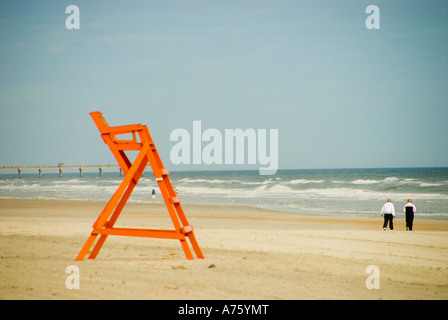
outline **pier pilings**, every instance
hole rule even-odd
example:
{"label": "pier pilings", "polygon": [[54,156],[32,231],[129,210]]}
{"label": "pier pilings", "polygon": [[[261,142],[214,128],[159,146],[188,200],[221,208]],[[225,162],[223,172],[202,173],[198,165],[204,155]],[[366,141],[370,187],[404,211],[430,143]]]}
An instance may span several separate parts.
{"label": "pier pilings", "polygon": [[24,170],[37,170],[39,178],[42,178],[44,169],[49,170],[57,170],[59,177],[62,177],[65,169],[74,169],[79,171],[79,176],[82,177],[85,169],[98,169],[98,173],[101,178],[103,175],[104,169],[109,168],[119,168],[119,175],[122,176],[123,174],[122,169],[117,165],[64,165],[61,163],[55,166],[0,166],[0,172],[7,170],[17,170],[18,178],[22,178],[22,174]]}

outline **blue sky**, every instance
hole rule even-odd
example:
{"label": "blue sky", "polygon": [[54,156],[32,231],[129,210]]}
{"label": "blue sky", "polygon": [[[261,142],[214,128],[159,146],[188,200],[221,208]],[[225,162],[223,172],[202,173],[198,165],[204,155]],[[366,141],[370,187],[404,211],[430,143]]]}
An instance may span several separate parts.
{"label": "blue sky", "polygon": [[[111,125],[142,123],[148,125],[166,167],[172,169],[258,169],[258,165],[224,165],[212,167],[204,165],[173,166],[170,161],[170,149],[176,144],[169,139],[171,131],[183,127],[191,132],[193,120],[201,120],[203,129],[279,129],[279,168],[335,168],[448,166],[448,1],[284,1],[232,1],[60,1],[0,1],[0,165],[37,165],[114,163],[115,161],[90,118],[89,111],[101,110]],[[65,28],[66,8],[71,3],[80,8],[80,30],[69,30]],[[376,4],[380,10],[380,30],[368,30],[365,26],[366,6]]]}

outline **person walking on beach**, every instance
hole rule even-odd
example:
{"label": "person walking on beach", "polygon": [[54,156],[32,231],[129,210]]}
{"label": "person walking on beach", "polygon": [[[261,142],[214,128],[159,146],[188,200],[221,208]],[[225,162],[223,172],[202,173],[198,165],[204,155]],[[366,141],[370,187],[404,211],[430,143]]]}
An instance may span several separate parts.
{"label": "person walking on beach", "polygon": [[152,200],[155,201],[156,195],[155,189],[153,189],[152,192]]}
{"label": "person walking on beach", "polygon": [[406,217],[406,231],[412,231],[414,217],[415,211],[416,213],[416,208],[414,204],[412,204],[412,200],[408,198],[407,203],[403,208],[403,212],[405,213]]}
{"label": "person walking on beach", "polygon": [[384,220],[383,229],[386,230],[387,228],[388,223],[391,231],[392,229],[393,231],[393,219],[395,216],[395,210],[390,198],[388,198],[386,203],[383,206],[381,210],[381,215],[384,215]]}

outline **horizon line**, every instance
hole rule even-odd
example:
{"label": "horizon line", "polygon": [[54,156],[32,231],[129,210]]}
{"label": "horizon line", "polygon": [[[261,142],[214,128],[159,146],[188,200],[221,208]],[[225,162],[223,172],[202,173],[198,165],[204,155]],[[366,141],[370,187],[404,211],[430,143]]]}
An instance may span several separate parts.
{"label": "horizon line", "polygon": [[[19,167],[23,170],[35,170],[40,168],[47,169],[56,169],[60,168],[67,169],[75,169],[81,167],[85,169],[93,169],[102,167],[105,169],[120,168],[119,164],[105,164],[65,165],[63,164],[62,166],[56,165],[40,165],[6,166],[0,166],[0,172],[4,170],[7,171],[17,170]],[[333,167],[299,168],[279,168],[278,171],[305,170],[348,170],[371,169],[425,169],[436,168],[440,169],[444,168],[448,168],[448,166],[405,166],[401,167],[391,166],[392,167],[387,166],[383,167]],[[219,171],[223,172],[228,171],[251,171],[258,172],[258,169],[230,169],[228,168],[224,169],[212,168],[190,169],[171,169],[164,167],[171,172],[190,172],[213,171]],[[149,163],[147,166],[150,167]]]}

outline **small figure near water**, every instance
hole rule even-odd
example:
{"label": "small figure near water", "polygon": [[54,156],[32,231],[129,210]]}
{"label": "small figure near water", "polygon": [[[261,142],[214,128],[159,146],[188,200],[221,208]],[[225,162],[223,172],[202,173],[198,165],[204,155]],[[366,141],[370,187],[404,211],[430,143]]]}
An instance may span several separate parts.
{"label": "small figure near water", "polygon": [[383,206],[381,210],[381,215],[383,216],[384,214],[384,218],[383,229],[386,230],[387,228],[388,223],[391,231],[392,229],[393,231],[393,219],[395,216],[395,210],[390,198],[388,198],[386,203]]}
{"label": "small figure near water", "polygon": [[152,191],[152,200],[155,201],[156,197],[156,193],[154,188]]}
{"label": "small figure near water", "polygon": [[416,208],[414,204],[412,204],[412,200],[408,198],[407,203],[403,208],[403,213],[405,213],[406,217],[406,231],[412,231],[414,217],[415,211],[416,213]]}

